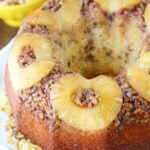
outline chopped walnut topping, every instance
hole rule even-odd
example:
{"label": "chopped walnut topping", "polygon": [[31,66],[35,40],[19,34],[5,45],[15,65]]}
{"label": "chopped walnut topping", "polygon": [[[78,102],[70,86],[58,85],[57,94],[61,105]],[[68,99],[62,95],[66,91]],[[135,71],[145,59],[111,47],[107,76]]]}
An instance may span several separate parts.
{"label": "chopped walnut topping", "polygon": [[45,4],[42,8],[42,10],[50,10],[51,12],[55,12],[62,6],[63,2],[63,0],[54,0],[50,1],[46,3]]}
{"label": "chopped walnut topping", "polygon": [[120,14],[132,16],[135,16],[142,15],[147,5],[147,4],[146,0],[144,3],[142,0],[142,2],[138,4],[135,6],[130,7],[127,9],[122,9],[120,12]]}
{"label": "chopped walnut topping", "polygon": [[53,109],[50,101],[50,97],[51,85],[53,85],[60,77],[64,75],[64,73],[58,64],[51,73],[50,75],[44,78],[38,83],[33,86],[33,87],[23,90],[19,93],[20,100],[20,104],[25,106],[26,108],[27,109],[32,112],[40,119],[47,122],[46,123],[49,125],[51,131],[53,131],[58,128],[61,123],[61,121],[56,114]]}
{"label": "chopped walnut topping", "polygon": [[25,47],[24,48],[23,46],[22,51],[18,58],[18,62],[20,66],[24,68],[31,64],[32,63],[36,60],[36,58],[33,51],[32,47],[28,46]]}
{"label": "chopped walnut topping", "polygon": [[74,93],[72,94],[71,98],[74,102],[75,103],[80,106],[83,107],[93,107],[97,105],[98,104],[100,99],[100,95],[96,92],[93,90],[89,89],[83,90],[84,89],[80,89],[78,90]]}
{"label": "chopped walnut topping", "polygon": [[131,18],[132,21],[135,16],[138,21],[139,26],[143,32],[144,30],[145,32],[145,27],[146,27],[143,15],[146,7],[148,3],[148,1],[143,1],[145,2],[142,2],[135,6],[133,6],[128,9],[124,9],[119,12],[120,15],[123,15],[128,17]]}
{"label": "chopped walnut topping", "polygon": [[130,86],[128,83],[124,74],[123,74],[116,77],[114,78],[121,87],[123,95],[123,104],[120,113],[119,112],[118,117],[115,121],[115,125],[118,129],[122,129],[125,125],[129,124],[133,121],[138,123],[145,124],[149,122],[150,124],[150,103],[143,98],[140,94],[140,93],[136,91],[132,88]]}
{"label": "chopped walnut topping", "polygon": [[29,24],[25,25],[24,29],[24,33],[25,32],[38,33],[48,35],[49,34],[49,30],[47,26],[41,25],[27,25]]}

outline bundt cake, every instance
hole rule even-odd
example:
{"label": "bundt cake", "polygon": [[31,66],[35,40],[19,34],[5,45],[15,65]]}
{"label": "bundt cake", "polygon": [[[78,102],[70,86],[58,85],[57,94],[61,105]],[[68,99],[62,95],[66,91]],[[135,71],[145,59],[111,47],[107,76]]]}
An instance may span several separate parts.
{"label": "bundt cake", "polygon": [[150,0],[49,0],[38,10],[25,19],[12,48],[9,58],[5,76],[7,94],[9,98],[17,124],[19,130],[34,143],[40,145],[45,150],[150,150],[150,77],[149,73],[150,65]]}

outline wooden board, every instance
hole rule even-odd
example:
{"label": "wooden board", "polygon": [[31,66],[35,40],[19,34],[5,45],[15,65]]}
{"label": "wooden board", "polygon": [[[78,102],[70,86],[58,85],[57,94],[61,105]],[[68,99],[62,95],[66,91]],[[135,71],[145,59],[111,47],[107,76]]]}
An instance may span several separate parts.
{"label": "wooden board", "polygon": [[4,47],[7,43],[8,44],[9,41],[16,35],[18,28],[14,28],[7,25],[2,21],[0,19],[0,49]]}

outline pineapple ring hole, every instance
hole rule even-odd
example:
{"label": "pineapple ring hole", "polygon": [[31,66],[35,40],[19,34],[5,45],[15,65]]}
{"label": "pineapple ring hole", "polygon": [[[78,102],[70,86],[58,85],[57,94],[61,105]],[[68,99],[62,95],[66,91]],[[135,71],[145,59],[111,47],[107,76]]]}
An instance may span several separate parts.
{"label": "pineapple ring hole", "polygon": [[22,53],[18,56],[18,60],[17,61],[20,67],[23,68],[27,67],[28,66],[32,63],[35,62],[36,58],[35,54],[34,53],[33,49],[30,45],[28,46],[23,46],[21,52]]}
{"label": "pineapple ring hole", "polygon": [[94,90],[90,89],[79,89],[74,92],[73,93],[71,96],[71,99],[74,103],[80,107],[83,107],[90,108],[94,107],[98,105],[100,101],[100,96],[98,92]]}

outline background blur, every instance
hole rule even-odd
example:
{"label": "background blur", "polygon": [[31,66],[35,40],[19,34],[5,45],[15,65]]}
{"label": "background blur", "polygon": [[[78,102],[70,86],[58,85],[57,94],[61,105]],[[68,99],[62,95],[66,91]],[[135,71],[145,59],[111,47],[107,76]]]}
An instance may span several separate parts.
{"label": "background blur", "polygon": [[7,45],[8,42],[16,35],[18,28],[16,28],[6,25],[1,19],[0,22],[0,49],[4,47],[6,45]]}
{"label": "background blur", "polygon": [[[46,0],[0,0],[0,49],[7,45],[10,40],[15,36],[18,30],[18,27],[22,24],[22,20],[27,16],[29,15],[43,4]],[[3,22],[4,21],[8,24],[6,24]]]}

